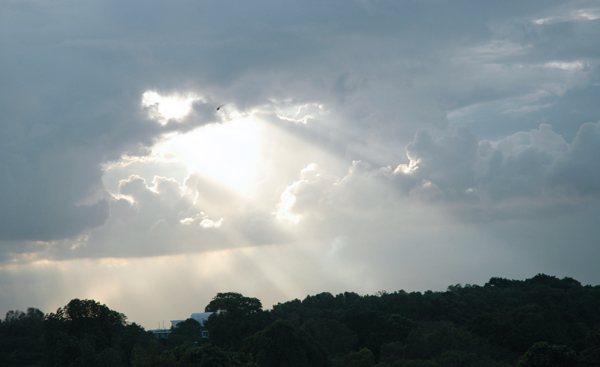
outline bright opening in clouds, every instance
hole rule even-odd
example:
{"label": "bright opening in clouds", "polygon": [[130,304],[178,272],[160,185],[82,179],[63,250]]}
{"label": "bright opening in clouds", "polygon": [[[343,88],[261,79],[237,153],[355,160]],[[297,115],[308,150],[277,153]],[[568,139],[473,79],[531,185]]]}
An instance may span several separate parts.
{"label": "bright opening in clouds", "polygon": [[162,143],[153,148],[153,154],[175,160],[179,160],[185,164],[190,174],[197,173],[211,177],[226,185],[243,192],[256,169],[260,139],[258,128],[251,117],[244,118],[238,117],[230,121],[219,124],[213,124],[202,127],[185,134],[176,133],[168,138]]}
{"label": "bright opening in clouds", "polygon": [[600,13],[596,0],[573,0],[510,2],[487,1],[362,1],[328,2],[238,2],[230,8],[218,1],[130,3],[111,0],[76,2],[60,0],[53,2],[0,1],[0,271],[0,313],[32,306],[50,313],[76,297],[97,299],[146,327],[201,311],[217,292],[235,291],[262,300],[265,306],[324,291],[370,293],[383,290],[440,290],[457,283],[483,284],[491,277],[526,278],[541,272],[599,284],[600,229]]}
{"label": "bright opening in clouds", "polygon": [[195,98],[188,97],[170,96],[160,96],[157,92],[151,91],[146,91],[142,97],[142,106],[148,109],[149,116],[157,120],[164,125],[171,119],[180,119],[187,115],[191,110],[191,105]]}

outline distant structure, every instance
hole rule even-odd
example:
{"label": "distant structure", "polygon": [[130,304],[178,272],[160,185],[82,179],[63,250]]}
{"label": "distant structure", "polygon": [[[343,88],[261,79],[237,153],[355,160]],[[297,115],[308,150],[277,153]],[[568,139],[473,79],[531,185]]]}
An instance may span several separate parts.
{"label": "distant structure", "polygon": [[168,336],[171,332],[171,330],[167,329],[156,329],[154,330],[148,330],[150,331],[154,334],[155,338],[160,339],[168,339]]}
{"label": "distant structure", "polygon": [[[195,320],[199,322],[202,328],[202,338],[208,338],[209,334],[207,330],[204,330],[204,324],[213,313],[214,312],[205,312],[201,313],[192,313],[190,318]],[[172,328],[174,328],[180,323],[186,320],[171,320],[171,329],[166,329],[164,327],[161,329],[150,330],[154,335],[158,339],[167,339],[170,333]]]}

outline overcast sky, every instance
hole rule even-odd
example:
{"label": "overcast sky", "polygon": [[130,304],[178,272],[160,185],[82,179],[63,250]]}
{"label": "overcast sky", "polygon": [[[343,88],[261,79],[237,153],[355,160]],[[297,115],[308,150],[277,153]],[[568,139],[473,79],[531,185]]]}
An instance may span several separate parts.
{"label": "overcast sky", "polygon": [[261,299],[264,307],[317,293],[444,290],[453,283],[484,284],[491,276],[524,279],[540,273],[578,279],[585,284],[600,284],[600,3],[596,1],[367,0],[319,1],[220,1],[4,0],[0,6],[0,317],[9,310],[36,307],[51,313],[74,298],[98,300],[147,328],[201,311],[217,292],[233,291]]}

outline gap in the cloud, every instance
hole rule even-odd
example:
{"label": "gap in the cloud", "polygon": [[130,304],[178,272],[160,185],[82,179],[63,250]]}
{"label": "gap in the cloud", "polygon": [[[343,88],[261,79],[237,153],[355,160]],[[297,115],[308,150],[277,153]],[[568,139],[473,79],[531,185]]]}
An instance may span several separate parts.
{"label": "gap in the cloud", "polygon": [[166,96],[153,91],[146,91],[142,96],[142,106],[146,108],[150,117],[158,121],[161,125],[166,125],[170,119],[180,119],[188,115],[192,109],[192,103],[197,100],[201,100],[202,98],[188,95],[184,96],[178,94]]}
{"label": "gap in the cloud", "polygon": [[189,175],[196,172],[215,179],[228,186],[243,192],[253,175],[258,158],[260,143],[260,135],[258,127],[251,118],[240,117],[221,124],[211,124],[185,134],[176,134],[154,147],[152,155],[166,157],[173,161],[182,162],[187,167]]}

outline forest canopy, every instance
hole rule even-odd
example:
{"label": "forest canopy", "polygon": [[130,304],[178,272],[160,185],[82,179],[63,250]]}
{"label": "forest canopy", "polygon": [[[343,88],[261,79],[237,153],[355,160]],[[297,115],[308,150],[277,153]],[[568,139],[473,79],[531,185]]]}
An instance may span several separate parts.
{"label": "forest canopy", "polygon": [[574,279],[539,274],[529,280],[513,280],[492,277],[485,285],[450,285],[444,292],[379,292],[373,295],[359,295],[350,291],[334,295],[326,292],[274,305],[271,310],[263,310],[261,300],[233,292],[218,293],[204,309],[213,313],[204,325],[191,318],[172,328],[167,339],[157,339],[153,333],[127,320],[125,315],[93,300],[74,299],[55,312],[46,314],[37,308],[9,311],[0,323],[0,366],[136,366],[269,366],[370,366],[387,367],[418,366],[444,367],[449,366],[600,366],[600,286],[583,285]]}

